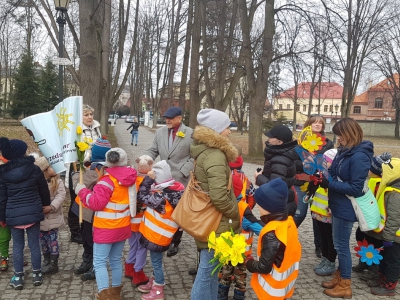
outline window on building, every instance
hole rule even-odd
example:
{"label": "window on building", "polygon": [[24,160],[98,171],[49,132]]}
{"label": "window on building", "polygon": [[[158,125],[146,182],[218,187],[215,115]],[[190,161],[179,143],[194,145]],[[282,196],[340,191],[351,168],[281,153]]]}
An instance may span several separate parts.
{"label": "window on building", "polygon": [[287,109],[291,109],[290,104],[287,104]]}
{"label": "window on building", "polygon": [[311,110],[309,111],[313,111],[314,107],[314,105],[311,105]]}
{"label": "window on building", "polygon": [[296,105],[296,111],[300,111],[300,105]]}
{"label": "window on building", "polygon": [[303,105],[303,112],[306,112],[307,108],[307,105]]}
{"label": "window on building", "polygon": [[283,108],[283,104],[279,104],[279,110],[282,110]]}
{"label": "window on building", "polygon": [[328,112],[328,105],[324,105],[324,112]]}
{"label": "window on building", "polygon": [[353,113],[356,114],[360,114],[361,112],[361,106],[354,106],[353,109]]}
{"label": "window on building", "polygon": [[329,111],[332,112],[333,112],[333,105],[329,105]]}
{"label": "window on building", "polygon": [[383,99],[381,98],[376,98],[375,101],[375,108],[381,109],[383,105]]}
{"label": "window on building", "polygon": [[315,110],[315,112],[318,112],[319,108],[319,105],[316,105]]}

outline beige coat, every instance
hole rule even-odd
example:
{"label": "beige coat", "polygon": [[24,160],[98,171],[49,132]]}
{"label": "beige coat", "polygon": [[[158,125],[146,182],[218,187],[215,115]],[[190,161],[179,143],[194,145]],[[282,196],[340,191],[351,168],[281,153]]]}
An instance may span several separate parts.
{"label": "beige coat", "polygon": [[44,220],[40,224],[40,231],[48,231],[52,229],[58,228],[64,224],[63,208],[62,205],[66,197],[66,191],[62,180],[58,178],[58,188],[56,192],[50,192],[51,205],[55,207],[55,212],[50,212],[44,215]]}

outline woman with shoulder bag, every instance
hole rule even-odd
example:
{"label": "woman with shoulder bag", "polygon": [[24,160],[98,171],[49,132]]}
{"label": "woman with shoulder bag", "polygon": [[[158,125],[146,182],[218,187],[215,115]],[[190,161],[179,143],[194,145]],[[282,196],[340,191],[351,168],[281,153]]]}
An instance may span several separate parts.
{"label": "woman with shoulder bag", "polygon": [[349,118],[344,118],[339,121],[333,126],[332,131],[336,135],[339,146],[338,151],[329,170],[332,179],[330,182],[324,177],[319,185],[324,188],[328,188],[329,208],[331,209],[332,219],[333,243],[338,255],[339,267],[331,281],[322,282],[322,286],[325,287],[324,293],[329,296],[335,298],[343,297],[348,298],[352,298],[351,281],[352,261],[349,242],[354,222],[358,222],[351,202],[347,196],[360,197],[364,195],[364,184],[367,178],[370,167],[373,154],[373,144],[369,141],[362,141],[363,137],[363,132],[359,124],[355,121]]}
{"label": "woman with shoulder bag", "polygon": [[[193,136],[194,141],[190,149],[191,155],[196,161],[194,172],[195,177],[200,183],[202,190],[208,192],[212,203],[218,211],[222,212],[222,218],[216,231],[216,235],[228,231],[232,228],[237,233],[240,227],[240,219],[237,202],[232,188],[227,186],[230,182],[231,171],[228,163],[235,160],[238,154],[236,149],[227,138],[230,133],[230,118],[224,113],[214,109],[202,109],[197,116],[198,126],[194,129]],[[214,250],[208,250],[207,242],[203,242],[196,240],[197,247],[200,251],[200,262],[197,274],[191,293],[191,300],[216,300],[218,291],[218,276],[217,271],[212,277],[211,274],[217,263],[211,264],[209,262],[214,256]]]}

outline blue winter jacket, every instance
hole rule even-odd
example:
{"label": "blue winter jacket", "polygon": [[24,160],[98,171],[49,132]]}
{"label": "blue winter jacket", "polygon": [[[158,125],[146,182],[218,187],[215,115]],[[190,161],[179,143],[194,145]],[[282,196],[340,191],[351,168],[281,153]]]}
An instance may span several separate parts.
{"label": "blue winter jacket", "polygon": [[0,221],[6,222],[7,225],[12,226],[26,225],[39,222],[44,219],[43,208],[41,207],[50,205],[50,195],[48,185],[42,172],[39,167],[34,164],[35,159],[31,156],[8,161],[6,164],[0,166]]}
{"label": "blue winter jacket", "polygon": [[[333,216],[349,221],[357,221],[355,213],[351,203],[346,195],[357,197],[363,196],[363,187],[369,171],[373,154],[373,144],[369,141],[362,141],[359,145],[351,148],[339,148],[336,157],[335,157],[329,170],[332,180],[329,184],[328,188],[329,208],[331,209]],[[338,181],[338,177],[343,181],[343,182]]]}

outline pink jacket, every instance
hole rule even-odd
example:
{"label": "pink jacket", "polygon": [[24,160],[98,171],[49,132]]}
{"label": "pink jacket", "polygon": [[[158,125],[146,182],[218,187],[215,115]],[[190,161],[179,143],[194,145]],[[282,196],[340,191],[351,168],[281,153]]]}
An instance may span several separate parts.
{"label": "pink jacket", "polygon": [[[89,208],[94,211],[102,211],[108,203],[113,193],[114,188],[114,184],[108,176],[103,176],[93,188],[93,192],[89,189],[85,188],[79,191],[79,196],[83,203]],[[93,226],[93,240],[95,243],[102,244],[119,242],[125,240],[131,236],[131,230],[130,225],[122,228],[97,228]],[[106,169],[105,175],[109,174],[118,180],[121,185],[126,186],[131,186],[136,184],[136,175],[137,173],[135,169],[130,167],[114,167]]]}

